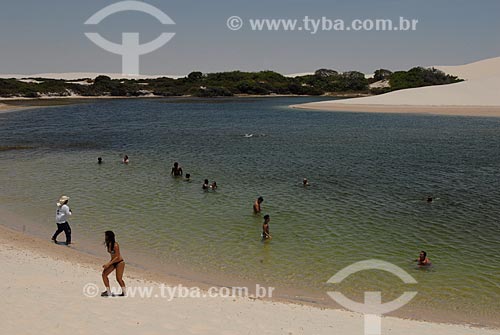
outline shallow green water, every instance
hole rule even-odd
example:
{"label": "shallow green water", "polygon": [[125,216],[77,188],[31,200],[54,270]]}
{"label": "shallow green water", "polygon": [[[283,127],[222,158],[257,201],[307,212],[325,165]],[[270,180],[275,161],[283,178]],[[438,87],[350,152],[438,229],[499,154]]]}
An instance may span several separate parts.
{"label": "shallow green water", "polygon": [[[309,98],[272,98],[180,101],[176,100],[120,100],[0,114],[0,146],[30,146],[32,149],[0,151],[0,203],[2,207],[31,219],[35,225],[26,229],[41,234],[53,231],[55,203],[61,194],[69,194],[74,215],[71,222],[75,240],[100,241],[104,230],[114,230],[126,253],[141,255],[164,267],[179,264],[196,272],[223,274],[317,293],[329,290],[326,281],[340,269],[357,261],[374,258],[392,262],[409,272],[419,283],[419,294],[412,306],[465,313],[473,322],[477,317],[491,319],[498,317],[500,291],[499,216],[500,119],[382,114],[312,112],[288,109],[287,105],[313,100]],[[399,281],[375,272],[366,272],[340,286],[346,295],[357,296],[361,288],[378,289],[396,297],[406,288]],[[252,214],[252,202],[260,195],[264,197],[263,214],[270,214],[273,240],[267,244],[260,241],[262,216]],[[417,270],[412,261],[421,249],[426,250],[435,266],[429,271]],[[193,177],[191,182],[170,178],[169,171],[175,160]],[[214,192],[202,192],[201,185],[205,178],[218,181],[219,189]],[[131,157],[129,166],[119,163],[123,153]],[[302,177],[307,177],[312,185],[306,188],[301,186]],[[430,204],[422,200],[429,194],[438,199]],[[96,165],[97,156],[103,157],[104,165]]]}

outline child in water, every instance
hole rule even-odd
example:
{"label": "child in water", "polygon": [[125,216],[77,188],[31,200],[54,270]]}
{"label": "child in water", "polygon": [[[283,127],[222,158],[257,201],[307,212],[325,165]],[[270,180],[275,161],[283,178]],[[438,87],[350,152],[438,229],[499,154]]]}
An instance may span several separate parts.
{"label": "child in water", "polygon": [[254,213],[256,214],[261,212],[261,205],[264,200],[262,196],[261,196],[257,198],[254,203],[253,206]]}
{"label": "child in water", "polygon": [[270,217],[269,215],[265,215],[264,217],[264,221],[262,229],[263,229],[262,236],[262,238],[263,240],[270,239],[273,237],[270,235],[269,226]]}

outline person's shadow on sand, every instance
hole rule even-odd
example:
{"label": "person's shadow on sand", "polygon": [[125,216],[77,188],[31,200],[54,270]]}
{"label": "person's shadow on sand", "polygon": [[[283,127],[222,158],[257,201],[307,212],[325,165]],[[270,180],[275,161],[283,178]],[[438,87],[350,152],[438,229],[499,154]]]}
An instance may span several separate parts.
{"label": "person's shadow on sand", "polygon": [[58,241],[54,243],[57,245],[69,246],[67,245],[66,244],[66,243],[62,241]]}

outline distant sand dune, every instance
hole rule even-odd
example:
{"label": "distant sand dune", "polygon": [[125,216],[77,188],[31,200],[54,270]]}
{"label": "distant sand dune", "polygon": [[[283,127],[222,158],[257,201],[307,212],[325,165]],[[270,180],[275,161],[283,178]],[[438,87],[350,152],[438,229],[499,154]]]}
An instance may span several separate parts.
{"label": "distant sand dune", "polygon": [[85,79],[89,78],[93,79],[98,76],[103,75],[108,76],[113,79],[151,79],[163,77],[175,78],[173,79],[185,77],[181,75],[145,75],[133,76],[123,75],[119,73],[99,73],[77,72],[72,73],[51,73],[29,74],[0,74],[0,78],[14,78],[18,79],[25,78],[36,78],[57,79],[70,80]]}
{"label": "distant sand dune", "polygon": [[389,112],[414,113],[426,113],[460,115],[493,116],[500,116],[500,57],[499,57],[459,66],[437,66],[435,67],[449,74],[456,75],[466,81],[448,85],[433,86],[402,90],[376,96],[330,101],[318,102],[291,106],[298,108],[333,111],[384,112],[384,108]]}
{"label": "distant sand dune", "polygon": [[496,57],[475,62],[464,65],[456,66],[435,66],[435,68],[439,69],[444,72],[450,74],[460,77],[463,79],[471,80],[485,78],[492,76],[498,77],[500,74],[500,57]]}

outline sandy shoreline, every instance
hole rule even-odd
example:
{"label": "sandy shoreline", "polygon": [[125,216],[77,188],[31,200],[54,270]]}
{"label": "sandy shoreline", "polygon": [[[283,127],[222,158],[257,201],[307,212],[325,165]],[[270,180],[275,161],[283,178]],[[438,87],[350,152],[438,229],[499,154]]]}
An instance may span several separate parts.
{"label": "sandy shoreline", "polygon": [[[0,102],[0,113],[4,113],[16,111],[27,109],[31,107],[15,106],[6,104],[4,104]],[[31,108],[35,108],[36,107],[32,107]]]}
{"label": "sandy shoreline", "polygon": [[157,99],[163,97],[157,96],[127,97],[101,96],[96,97],[76,96],[72,96],[68,97],[52,97],[30,98],[0,98],[0,114],[31,109],[45,108],[50,107],[57,107],[87,103],[95,101],[117,100],[128,99]]}
{"label": "sandy shoreline", "polygon": [[171,96],[173,97],[152,95],[135,97],[117,96],[56,96],[50,97],[28,98],[17,97],[13,98],[0,98],[0,114],[17,111],[37,108],[52,107],[56,107],[96,101],[119,100],[131,100],[154,99],[177,99],[181,100],[188,99],[210,99],[214,101],[218,99],[236,99],[259,98],[297,97],[303,97],[298,95],[280,95],[276,94],[272,95],[246,95],[242,94],[229,97],[219,97],[211,98],[197,97],[189,95],[183,96]]}
{"label": "sandy shoreline", "polygon": [[[153,334],[298,334],[363,334],[363,315],[345,311],[319,308],[303,305],[242,297],[192,298],[177,297],[172,300],[159,297],[144,298],[138,297],[116,298],[87,297],[83,292],[85,285],[103,290],[100,276],[101,266],[107,259],[81,253],[71,248],[50,243],[0,226],[0,262],[2,269],[0,276],[3,311],[0,315],[3,331],[9,334],[20,333],[19,315],[23,316],[23,334],[49,333],[54,334],[75,332],[80,334],[109,333],[135,334],[139,332]],[[433,323],[384,317],[383,322],[383,334],[394,334],[489,335],[498,334],[498,330],[474,328],[466,326]],[[173,285],[179,284],[129,266],[124,277],[128,287],[152,287],[159,290],[161,283]],[[188,288],[192,283],[181,283]],[[110,276],[111,282],[114,283],[114,277]]]}
{"label": "sandy shoreline", "polygon": [[[427,114],[438,115],[461,116],[498,117],[500,117],[500,106],[428,106],[406,105],[390,105],[368,104],[347,104],[335,101],[329,102],[319,102],[291,105],[290,108],[323,111],[376,113],[413,114]],[[0,99],[0,114],[5,113],[26,110],[30,109],[61,106],[61,104],[35,105],[15,105],[2,103]],[[128,99],[124,97],[83,97],[81,98],[57,98],[57,100],[66,100],[68,104],[83,103],[93,100]],[[239,96],[235,98],[252,98],[256,97],[260,98],[264,96]],[[29,104],[39,100],[26,99]],[[41,99],[41,101],[47,102],[51,99]],[[179,99],[186,98],[192,97],[179,97]],[[266,96],[269,97],[278,97],[276,96]],[[146,97],[132,99],[141,99]],[[162,97],[153,97],[157,99]]]}
{"label": "sandy shoreline", "polygon": [[426,106],[410,105],[393,105],[371,104],[347,104],[339,102],[333,102],[329,103],[316,103],[293,105],[289,106],[292,108],[322,111],[350,112],[373,113],[411,114],[427,114],[438,115],[461,116],[495,117],[500,117],[500,106],[455,106],[451,105],[447,106],[434,106],[430,105]]}

